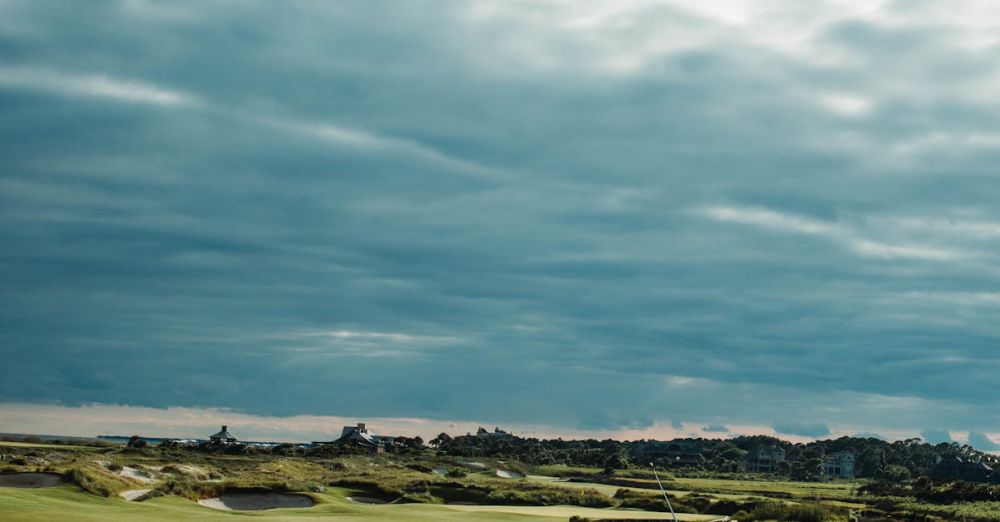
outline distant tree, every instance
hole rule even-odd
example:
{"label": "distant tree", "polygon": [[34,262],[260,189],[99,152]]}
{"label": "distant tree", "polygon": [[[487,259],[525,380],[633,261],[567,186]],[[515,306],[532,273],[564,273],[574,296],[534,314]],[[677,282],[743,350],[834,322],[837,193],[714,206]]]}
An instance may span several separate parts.
{"label": "distant tree", "polygon": [[625,469],[628,468],[629,463],[626,455],[620,452],[615,452],[607,457],[604,461],[604,473],[609,475],[614,473],[615,470]]}
{"label": "distant tree", "polygon": [[824,458],[824,448],[817,446],[809,446],[802,451],[800,459],[792,463],[790,471],[790,476],[796,480],[809,481],[814,481],[819,480],[822,475],[822,469]]}
{"label": "distant tree", "polygon": [[399,436],[394,439],[393,447],[400,450],[414,451],[423,448],[423,440],[419,437],[411,437]]}
{"label": "distant tree", "polygon": [[909,469],[900,465],[890,465],[885,468],[880,475],[880,479],[888,482],[899,483],[909,480],[911,476],[911,473]]}
{"label": "distant tree", "polygon": [[933,486],[933,482],[927,475],[921,476],[915,479],[912,484],[912,491],[918,496],[928,491]]}
{"label": "distant tree", "polygon": [[231,455],[255,454],[257,453],[254,448],[243,445],[243,444],[234,443],[223,446],[222,451],[223,453]]}
{"label": "distant tree", "polygon": [[932,445],[913,439],[891,442],[871,437],[846,437],[802,443],[794,443],[767,436],[738,436],[728,440],[685,438],[666,441],[646,440],[624,442],[612,440],[580,440],[478,437],[472,435],[450,436],[440,434],[429,442],[439,451],[455,457],[478,458],[514,458],[527,464],[538,465],[562,464],[572,466],[604,468],[613,455],[622,454],[625,462],[624,466],[613,458],[609,470],[620,469],[634,463],[646,465],[650,462],[665,468],[683,465],[714,472],[735,473],[743,470],[746,452],[765,446],[779,446],[785,453],[785,460],[777,464],[776,473],[801,480],[817,480],[821,478],[825,455],[841,452],[852,452],[856,457],[855,476],[863,478],[879,478],[890,465],[906,468],[912,477],[927,475],[938,460],[958,457],[976,459],[995,468],[1000,467],[1000,457],[978,452],[968,446],[956,443]]}
{"label": "distant tree", "polygon": [[148,445],[146,440],[138,435],[134,435],[129,438],[127,445],[128,448],[144,448]]}
{"label": "distant tree", "polygon": [[430,445],[435,447],[439,447],[452,441],[452,437],[447,434],[442,432],[430,441]]}
{"label": "distant tree", "polygon": [[296,456],[305,452],[295,445],[291,444],[283,443],[285,444],[279,444],[275,446],[271,449],[272,454],[276,455],[291,456]]}
{"label": "distant tree", "polygon": [[742,467],[740,462],[731,460],[722,460],[717,466],[717,470],[721,472],[732,473],[741,471]]}
{"label": "distant tree", "polygon": [[726,461],[739,461],[743,459],[745,455],[745,452],[737,448],[733,447],[725,450],[720,455],[721,458]]}

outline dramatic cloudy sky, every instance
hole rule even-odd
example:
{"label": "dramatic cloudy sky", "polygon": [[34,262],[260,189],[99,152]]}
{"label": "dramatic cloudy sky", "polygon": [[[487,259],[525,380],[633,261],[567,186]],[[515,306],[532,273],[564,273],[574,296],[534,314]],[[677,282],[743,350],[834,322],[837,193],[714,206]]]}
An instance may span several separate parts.
{"label": "dramatic cloudy sky", "polygon": [[0,2],[0,432],[41,429],[29,419],[61,412],[69,420],[100,410],[104,429],[140,410],[147,418],[226,415],[276,424],[319,418],[376,418],[444,425],[546,426],[547,432],[723,436],[744,431],[813,438],[854,433],[968,439],[987,449],[1000,437],[1000,320],[1000,7],[990,2],[598,1],[473,2],[23,1]]}

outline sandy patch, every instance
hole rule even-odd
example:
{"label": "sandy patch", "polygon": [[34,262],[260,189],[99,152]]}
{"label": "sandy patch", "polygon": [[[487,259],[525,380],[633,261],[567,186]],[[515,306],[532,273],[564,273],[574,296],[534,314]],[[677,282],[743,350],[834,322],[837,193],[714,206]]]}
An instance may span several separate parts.
{"label": "sandy patch", "polygon": [[25,488],[38,488],[51,487],[64,483],[63,476],[52,473],[13,473],[11,474],[0,474],[0,487]]}
{"label": "sandy patch", "polygon": [[488,467],[486,465],[480,462],[468,461],[460,461],[459,464],[466,467],[473,469],[484,470]]}
{"label": "sandy patch", "polygon": [[121,497],[128,501],[135,501],[148,493],[153,490],[149,489],[136,489],[134,490],[129,490],[118,493]]}
{"label": "sandy patch", "polygon": [[360,503],[381,505],[390,503],[389,501],[382,499],[372,497],[358,496],[348,496],[347,499],[353,502]]}
{"label": "sandy patch", "polygon": [[496,470],[496,475],[503,478],[513,479],[517,479],[524,478],[524,475],[518,472],[506,470]]}
{"label": "sandy patch", "polygon": [[125,467],[117,473],[123,477],[135,480],[145,484],[155,482],[155,477],[149,472],[130,467]]}
{"label": "sandy patch", "polygon": [[432,471],[434,474],[441,475],[446,475],[449,470],[446,468],[433,468]]}
{"label": "sandy patch", "polygon": [[224,493],[218,497],[199,500],[197,504],[214,509],[243,511],[248,510],[261,510],[295,508],[308,508],[314,505],[313,499],[306,495],[282,493]]}

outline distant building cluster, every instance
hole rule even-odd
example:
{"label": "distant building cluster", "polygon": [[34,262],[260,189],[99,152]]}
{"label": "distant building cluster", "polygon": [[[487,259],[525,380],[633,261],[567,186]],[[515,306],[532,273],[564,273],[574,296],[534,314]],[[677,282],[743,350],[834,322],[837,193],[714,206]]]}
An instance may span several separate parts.
{"label": "distant building cluster", "polygon": [[980,459],[966,459],[959,457],[951,457],[953,458],[940,459],[931,470],[930,474],[931,478],[949,480],[961,480],[975,482],[986,482],[1000,477],[992,467],[985,463]]}
{"label": "distant building cluster", "polygon": [[[214,434],[209,436],[208,443],[211,446],[219,446],[223,447],[238,446],[253,448],[270,448],[280,445],[280,443],[272,442],[263,442],[241,441],[228,430],[228,426],[222,425],[220,431]],[[203,441],[194,441],[195,444],[203,443]],[[175,441],[180,444],[186,441]]]}
{"label": "distant building cluster", "polygon": [[497,427],[491,432],[486,429],[480,426],[477,431],[476,436],[482,438],[490,438],[507,439],[515,437],[512,434]]}
{"label": "distant building cluster", "polygon": [[340,438],[332,441],[322,442],[315,442],[316,445],[350,445],[370,450],[375,453],[381,453],[392,450],[396,444],[396,437],[378,435],[373,433],[368,430],[366,423],[360,422],[353,426],[343,426]]}
{"label": "distant building cluster", "polygon": [[[778,471],[778,465],[786,460],[786,451],[778,445],[762,445],[752,451],[748,452],[745,465],[748,472],[759,473],[773,473]],[[853,478],[855,474],[855,465],[856,457],[853,452],[846,451],[828,454],[824,457],[821,471],[823,476],[834,478]]]}

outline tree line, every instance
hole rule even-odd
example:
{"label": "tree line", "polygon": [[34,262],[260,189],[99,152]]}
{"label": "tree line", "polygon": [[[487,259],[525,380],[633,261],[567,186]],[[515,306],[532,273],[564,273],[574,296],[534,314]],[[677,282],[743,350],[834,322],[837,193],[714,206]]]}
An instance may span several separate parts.
{"label": "tree line", "polygon": [[784,450],[785,459],[776,466],[775,473],[801,480],[814,480],[820,478],[825,455],[849,451],[855,455],[855,476],[899,480],[928,474],[939,460],[948,458],[979,459],[990,465],[998,464],[998,458],[957,442],[930,444],[917,438],[891,442],[875,438],[850,437],[801,443],[795,443],[768,436],[740,436],[728,439],[685,438],[666,441],[652,440],[624,441],[611,440],[573,440],[506,437],[449,436],[443,433],[429,442],[449,456],[510,458],[534,465],[562,464],[572,466],[599,467],[609,470],[647,467],[652,463],[662,469],[685,468],[709,472],[730,473],[746,472],[747,456],[761,447],[776,446]]}

